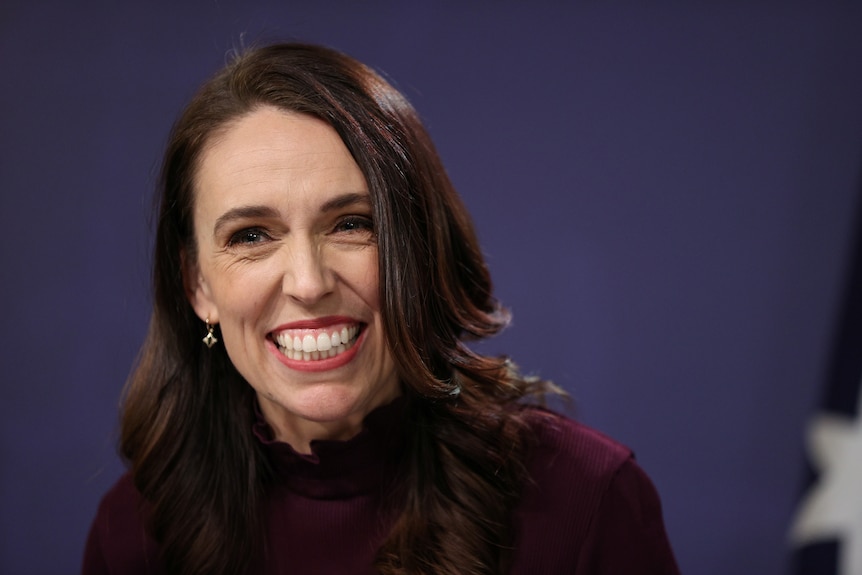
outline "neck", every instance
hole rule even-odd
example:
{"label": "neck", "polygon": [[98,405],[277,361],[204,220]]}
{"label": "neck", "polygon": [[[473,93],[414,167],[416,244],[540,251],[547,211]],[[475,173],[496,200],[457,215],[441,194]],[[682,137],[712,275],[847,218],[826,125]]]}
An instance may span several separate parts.
{"label": "neck", "polygon": [[362,431],[365,417],[377,407],[388,404],[401,394],[400,386],[396,386],[387,393],[381,394],[365,405],[358,406],[348,413],[326,413],[327,417],[316,419],[301,417],[269,399],[258,394],[258,402],[264,419],[271,429],[275,439],[288,444],[299,454],[312,454],[311,442],[317,440],[326,440],[345,441],[351,439]]}

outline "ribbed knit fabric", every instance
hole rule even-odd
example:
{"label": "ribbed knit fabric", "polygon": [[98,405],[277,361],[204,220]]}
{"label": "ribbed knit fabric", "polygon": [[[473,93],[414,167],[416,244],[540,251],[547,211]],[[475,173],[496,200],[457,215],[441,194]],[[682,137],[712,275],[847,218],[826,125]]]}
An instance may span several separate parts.
{"label": "ribbed knit fabric", "polygon": [[659,497],[651,481],[635,461],[630,450],[593,429],[556,415],[541,417],[534,418],[538,442],[528,467],[531,478],[514,515],[517,530],[515,558],[511,574],[644,575],[678,575],[678,569],[665,531]]}
{"label": "ribbed knit fabric", "polygon": [[[536,408],[531,417],[537,441],[528,462],[530,478],[513,516],[517,533],[511,575],[678,575],[678,570],[665,532],[658,495],[628,449],[586,426]],[[403,447],[401,428],[404,416],[404,402],[398,401],[374,411],[366,418],[364,430],[350,441],[314,441],[311,455],[298,454],[288,445],[274,440],[266,424],[259,422],[254,432],[267,449],[282,481],[271,490],[267,508],[266,550],[251,572],[265,575],[325,574],[342,575],[373,575],[372,562],[391,525],[392,515],[385,512],[385,503]],[[141,499],[127,473],[103,498],[88,537],[82,574],[86,575],[160,575],[157,546],[144,532],[139,511]]]}

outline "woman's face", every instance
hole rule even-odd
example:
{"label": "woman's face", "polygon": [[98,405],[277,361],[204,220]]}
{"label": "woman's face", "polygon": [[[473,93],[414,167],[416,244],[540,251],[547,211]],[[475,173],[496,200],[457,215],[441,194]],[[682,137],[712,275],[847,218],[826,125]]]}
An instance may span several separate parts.
{"label": "woman's face", "polygon": [[184,271],[189,297],[199,317],[220,324],[222,340],[233,364],[257,393],[261,409],[279,439],[287,441],[296,449],[307,452],[311,439],[347,439],[357,432],[366,413],[399,395],[398,377],[384,334],[379,300],[377,251],[369,193],[363,174],[334,129],[314,117],[261,107],[229,125],[225,132],[215,135],[203,153],[195,180],[194,218],[198,260]]}

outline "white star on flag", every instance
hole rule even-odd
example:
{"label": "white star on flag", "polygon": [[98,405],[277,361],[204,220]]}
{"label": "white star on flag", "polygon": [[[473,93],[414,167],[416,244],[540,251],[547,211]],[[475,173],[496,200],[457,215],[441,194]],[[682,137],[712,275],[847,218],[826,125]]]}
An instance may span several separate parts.
{"label": "white star on flag", "polygon": [[[802,499],[790,532],[791,542],[797,547],[826,540],[836,539],[840,541],[838,562],[841,575],[862,575],[862,417],[850,418],[846,416],[821,414],[814,417],[808,426],[807,439],[809,455],[814,466],[819,471],[819,477]],[[860,390],[857,414],[862,414],[862,390]]]}

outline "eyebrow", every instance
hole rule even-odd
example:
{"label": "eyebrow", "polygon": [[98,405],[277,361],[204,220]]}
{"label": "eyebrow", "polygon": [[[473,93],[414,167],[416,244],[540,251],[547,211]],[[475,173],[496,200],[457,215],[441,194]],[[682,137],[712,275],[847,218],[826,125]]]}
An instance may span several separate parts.
{"label": "eyebrow", "polygon": [[[214,235],[218,235],[221,229],[227,225],[232,221],[246,219],[269,218],[275,218],[279,216],[278,211],[271,207],[262,205],[252,205],[233,208],[221,215],[216,221],[214,227]],[[367,193],[345,193],[329,200],[321,206],[320,211],[324,213],[334,211],[359,204],[370,206],[370,200]]]}
{"label": "eyebrow", "polygon": [[367,193],[347,193],[335,197],[325,203],[321,207],[321,212],[327,212],[337,210],[359,204],[370,206],[370,200]]}
{"label": "eyebrow", "polygon": [[218,236],[221,229],[230,223],[231,221],[244,219],[267,218],[273,218],[278,216],[278,212],[273,208],[266,206],[242,206],[228,210],[217,219],[214,226],[214,236]]}

